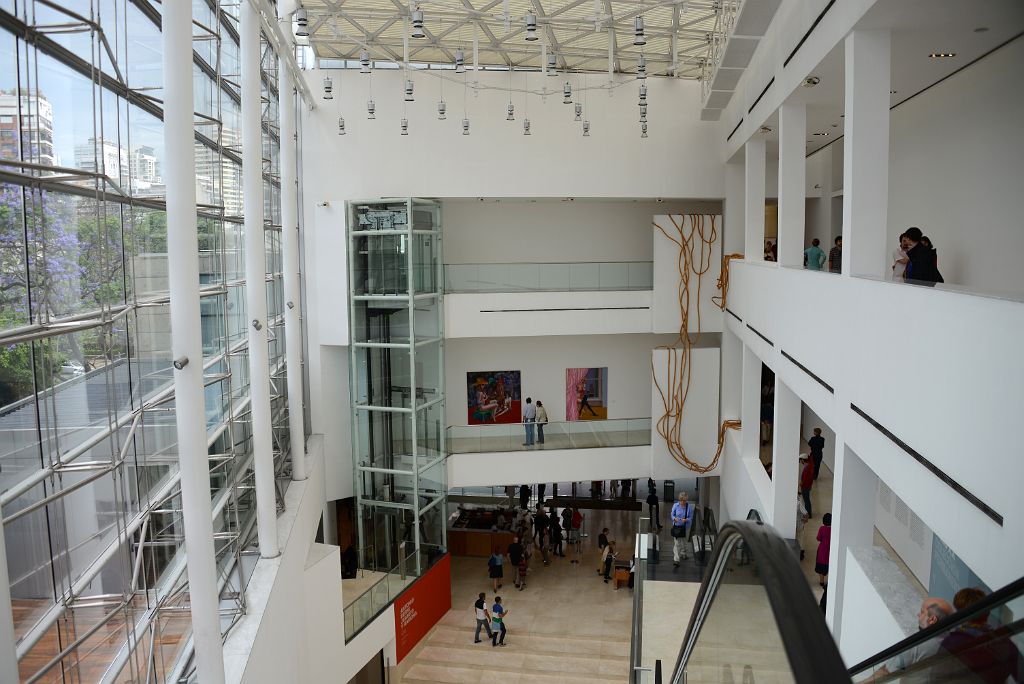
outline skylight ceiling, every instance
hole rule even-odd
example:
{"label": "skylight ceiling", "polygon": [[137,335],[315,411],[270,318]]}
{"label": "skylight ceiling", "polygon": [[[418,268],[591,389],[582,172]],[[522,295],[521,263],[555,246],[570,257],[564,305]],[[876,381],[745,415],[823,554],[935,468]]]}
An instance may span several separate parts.
{"label": "skylight ceiling", "polygon": [[[456,49],[463,48],[467,63],[472,63],[474,34],[478,40],[479,65],[542,68],[542,44],[555,53],[559,70],[608,72],[610,27],[614,72],[634,73],[642,50],[649,74],[699,79],[721,3],[709,0],[647,2],[604,0],[424,0],[417,5],[424,14],[424,38],[408,38],[410,63],[454,64]],[[309,14],[309,42],[318,57],[329,59],[358,59],[363,48],[368,47],[372,60],[402,62],[405,36],[411,32],[410,15],[418,7],[399,0],[305,0],[302,4]],[[646,46],[634,46],[634,23],[637,16],[644,16]],[[525,16],[530,13],[537,15],[537,41],[526,41]]]}

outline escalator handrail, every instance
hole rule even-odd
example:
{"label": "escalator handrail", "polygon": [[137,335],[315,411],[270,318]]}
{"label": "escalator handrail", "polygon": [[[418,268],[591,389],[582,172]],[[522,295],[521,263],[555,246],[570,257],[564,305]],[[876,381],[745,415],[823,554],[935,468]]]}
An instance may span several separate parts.
{"label": "escalator handrail", "polygon": [[894,656],[940,636],[986,612],[992,612],[1011,600],[1024,595],[1024,576],[990,594],[977,603],[944,618],[926,629],[918,631],[904,639],[852,666],[849,670],[851,676],[864,672],[869,668],[874,669]]}
{"label": "escalator handrail", "polygon": [[772,528],[760,522],[732,521],[722,526],[696,600],[670,682],[676,684],[682,680],[682,672],[697,642],[704,619],[714,599],[737,538],[747,545],[757,566],[759,578],[763,583],[794,679],[799,684],[817,684],[824,681],[837,683],[850,681],[845,666],[806,579],[790,547]]}
{"label": "escalator handrail", "polygon": [[757,509],[751,508],[748,512],[746,519],[748,521],[754,521],[758,523],[764,522],[763,521],[759,512]]}

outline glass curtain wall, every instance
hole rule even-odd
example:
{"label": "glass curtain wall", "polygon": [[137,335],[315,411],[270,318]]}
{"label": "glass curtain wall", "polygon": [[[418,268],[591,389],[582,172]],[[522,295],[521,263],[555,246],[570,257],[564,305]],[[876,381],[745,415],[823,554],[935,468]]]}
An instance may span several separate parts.
{"label": "glass curtain wall", "polygon": [[445,460],[441,218],[439,203],[414,198],[348,203],[350,298],[352,432],[361,566],[385,572],[400,566],[404,573],[417,575],[446,548],[445,518],[446,478]]}
{"label": "glass curtain wall", "polygon": [[[164,151],[160,3],[152,0],[0,0],[0,499],[21,679],[41,682],[172,681],[191,676],[189,598],[185,569],[170,335],[165,188],[160,170]],[[256,557],[247,349],[241,182],[238,4],[193,0],[193,62],[196,174],[207,434],[223,630],[227,631],[245,610],[243,591]],[[263,50],[264,199],[267,207],[267,295],[270,312],[275,464],[284,473],[288,448],[281,265],[277,57],[269,44]]]}

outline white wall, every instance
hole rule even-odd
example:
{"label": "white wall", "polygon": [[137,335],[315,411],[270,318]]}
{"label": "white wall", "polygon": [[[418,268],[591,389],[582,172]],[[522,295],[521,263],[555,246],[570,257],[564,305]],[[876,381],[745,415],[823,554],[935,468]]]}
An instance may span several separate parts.
{"label": "white wall", "polygon": [[879,482],[875,515],[875,525],[879,532],[894,549],[923,587],[929,587],[931,572],[933,533],[928,527],[884,482]]}
{"label": "white wall", "polygon": [[[717,449],[719,417],[720,350],[717,346],[691,349],[689,364],[689,386],[682,415],[680,440],[687,457],[692,461],[701,465],[710,465]],[[669,401],[669,411],[678,410],[672,387],[669,382],[669,367],[678,372],[682,365],[682,355],[679,350],[654,349],[651,355],[651,363],[658,383],[651,382],[650,400],[652,423],[652,471],[658,479],[692,476],[692,472],[686,470],[673,457],[664,439],[659,433],[657,423],[666,412],[665,401]],[[665,423],[665,430],[672,434],[672,421]],[[718,474],[718,468],[707,473],[711,475]],[[668,365],[670,357],[673,365]]]}
{"label": "white wall", "polygon": [[[651,415],[651,352],[656,346],[670,342],[672,338],[662,335],[637,335],[555,336],[524,339],[506,338],[485,339],[471,338],[445,340],[447,419],[449,425],[466,425],[467,419],[466,373],[493,370],[520,370],[523,396],[543,401],[552,422],[565,421],[565,382],[567,368],[608,367],[608,418],[646,417]],[[717,381],[711,395],[711,388],[704,389],[706,398],[717,397]]]}
{"label": "white wall", "polygon": [[[633,447],[572,449],[564,450],[550,449],[526,451],[455,454],[447,459],[449,488],[512,485],[542,477],[554,482],[578,481],[584,479],[616,479],[640,477],[649,474],[651,447]],[[664,479],[667,475],[657,475],[656,479]]]}
{"label": "white wall", "polygon": [[[724,224],[721,215],[706,215],[699,218],[696,228],[689,216],[672,216],[661,214],[656,216],[650,230],[653,236],[654,250],[654,295],[652,315],[653,332],[678,333],[681,326],[680,291],[683,269],[688,269],[687,276],[689,281],[687,293],[688,330],[692,332],[721,332],[723,312],[713,301],[714,296],[722,294],[715,288],[721,269]],[[673,240],[685,239],[692,237],[693,253],[688,257]],[[701,235],[711,243],[705,247]],[[681,226],[682,237],[679,236],[677,225]],[[687,266],[687,258],[693,259]]]}
{"label": "white wall", "polygon": [[1024,88],[1019,87],[1024,73],[1024,38],[1020,38],[891,111],[888,241],[894,248],[898,235],[910,226],[920,227],[938,249],[940,270],[946,282],[986,291],[1024,294],[1024,269],[1019,268],[1020,255],[1024,253],[1024,178],[1020,166],[1024,153],[1024,138],[1019,125],[1024,119]]}
{"label": "white wall", "polygon": [[825,440],[823,464],[827,464],[828,468],[834,472],[835,468],[836,435],[833,429],[806,404],[802,404],[801,417],[801,434],[804,444],[801,444],[801,453],[808,453],[808,448],[805,443],[813,436],[813,429],[819,426],[822,430],[822,436]]}
{"label": "white wall", "polygon": [[300,662],[300,682],[330,682],[344,666],[344,648],[339,648],[338,635],[344,634],[343,612],[337,609],[342,604],[342,585],[339,577],[340,559],[340,547],[314,543],[310,547],[302,578],[304,620],[302,625],[304,652]]}
{"label": "white wall", "polygon": [[[444,263],[516,263],[653,261],[654,255],[651,236],[652,218],[656,215],[670,213],[721,213],[721,202],[674,200],[663,201],[577,198],[569,202],[565,198],[549,199],[523,198],[488,199],[482,202],[475,198],[442,200]],[[578,172],[574,162],[572,174]]]}
{"label": "white wall", "polygon": [[[894,607],[891,603],[891,596],[884,596],[879,592],[891,588],[874,583],[867,573],[877,569],[874,563],[870,563],[871,569],[867,571],[861,563],[866,561],[865,554],[847,550],[845,581],[841,591],[849,599],[844,601],[841,634],[838,646],[845,663],[851,666],[907,637],[912,633],[898,616],[894,614]],[[905,613],[907,606],[900,606],[901,612]],[[912,606],[910,610],[915,610],[917,606]]]}

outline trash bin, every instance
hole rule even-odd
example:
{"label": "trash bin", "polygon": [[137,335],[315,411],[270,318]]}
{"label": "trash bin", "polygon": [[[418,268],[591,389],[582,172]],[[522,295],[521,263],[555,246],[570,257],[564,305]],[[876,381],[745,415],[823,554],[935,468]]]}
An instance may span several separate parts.
{"label": "trash bin", "polygon": [[676,498],[675,491],[675,484],[673,480],[665,480],[663,483],[663,501],[666,503],[674,503]]}

